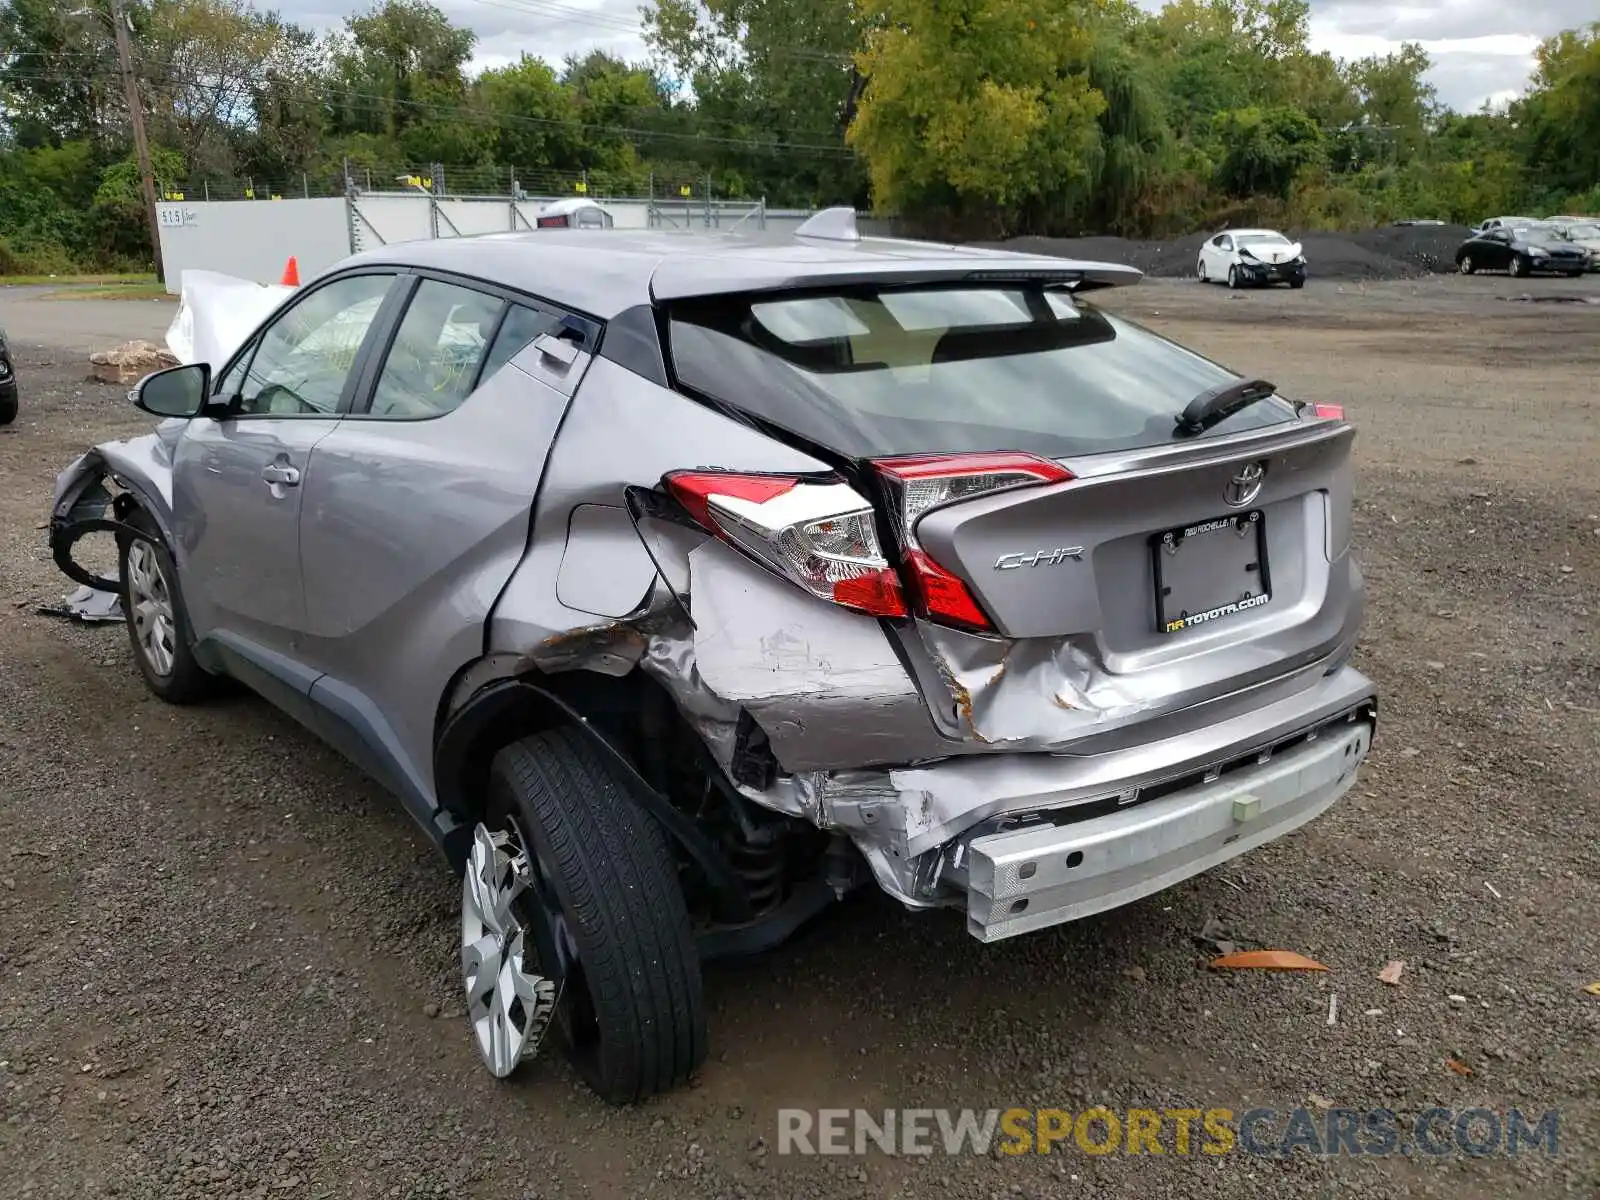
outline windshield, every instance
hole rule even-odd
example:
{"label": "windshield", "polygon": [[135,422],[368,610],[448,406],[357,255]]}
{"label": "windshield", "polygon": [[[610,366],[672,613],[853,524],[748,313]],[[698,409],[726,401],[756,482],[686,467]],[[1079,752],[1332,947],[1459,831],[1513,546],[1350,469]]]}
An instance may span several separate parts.
{"label": "windshield", "polygon": [[1518,237],[1536,239],[1558,239],[1562,237],[1561,232],[1555,226],[1541,223],[1530,223],[1511,227],[1513,232]]}
{"label": "windshield", "polygon": [[1570,224],[1565,231],[1568,237],[1575,240],[1589,240],[1600,239],[1600,222],[1583,222]]}
{"label": "windshield", "polygon": [[1277,233],[1246,233],[1236,235],[1236,245],[1243,246],[1260,244],[1275,245],[1289,245],[1288,239]]}
{"label": "windshield", "polygon": [[[670,347],[678,384],[850,457],[1016,449],[1055,457],[1125,449],[1165,442],[1173,436],[1176,415],[1199,393],[1240,379],[1235,373],[1131,323],[1039,286],[855,288],[823,294],[724,296],[680,302],[669,311]],[[1207,430],[1211,436],[1293,420],[1295,408],[1274,397],[1239,412]]]}

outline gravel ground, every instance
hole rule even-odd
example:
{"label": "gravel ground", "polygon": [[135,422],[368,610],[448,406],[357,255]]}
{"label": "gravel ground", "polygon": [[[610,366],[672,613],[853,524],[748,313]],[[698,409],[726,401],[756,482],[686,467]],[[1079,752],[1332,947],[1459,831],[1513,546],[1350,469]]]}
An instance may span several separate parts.
{"label": "gravel ground", "polygon": [[[20,361],[24,413],[0,441],[0,944],[0,1194],[9,1197],[1059,1197],[1600,1196],[1600,997],[1585,993],[1600,968],[1600,654],[1599,307],[1502,303],[1496,296],[1572,293],[1569,284],[1449,278],[1414,285],[1312,286],[1230,300],[1222,290],[1149,282],[1111,302],[1204,351],[1305,397],[1345,404],[1360,428],[1358,540],[1370,583],[1370,616],[1359,664],[1383,685],[1380,734],[1358,790],[1313,826],[1225,868],[1110,915],[987,948],[969,940],[955,915],[911,915],[870,899],[848,904],[770,958],[708,972],[713,1056],[694,1087],[632,1109],[605,1110],[554,1060],[498,1085],[479,1066],[457,1004],[455,887],[395,803],[286,720],[247,696],[188,711],[162,707],[140,687],[121,629],[72,626],[32,612],[69,588],[48,562],[42,525],[53,475],[85,444],[148,426],[116,389],[83,382],[81,343],[143,321],[156,334],[171,310],[0,296]],[[1264,1159],[1243,1154],[803,1159],[775,1154],[778,1107],[1319,1107],[1329,1104],[1415,1113],[1429,1106],[1562,1111],[1559,1155]],[[1327,975],[1209,972],[1196,935],[1210,922],[1212,936],[1304,952],[1332,968]],[[1397,988],[1376,979],[1391,958],[1407,963]]]}

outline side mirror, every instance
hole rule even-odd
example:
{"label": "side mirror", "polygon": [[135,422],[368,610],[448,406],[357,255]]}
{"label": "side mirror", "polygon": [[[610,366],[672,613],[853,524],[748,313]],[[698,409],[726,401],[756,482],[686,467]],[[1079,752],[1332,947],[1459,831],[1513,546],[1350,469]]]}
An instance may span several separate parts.
{"label": "side mirror", "polygon": [[189,418],[199,414],[205,405],[210,391],[210,368],[208,363],[192,363],[169,368],[153,373],[141,379],[130,394],[130,398],[136,407],[157,416],[167,418]]}

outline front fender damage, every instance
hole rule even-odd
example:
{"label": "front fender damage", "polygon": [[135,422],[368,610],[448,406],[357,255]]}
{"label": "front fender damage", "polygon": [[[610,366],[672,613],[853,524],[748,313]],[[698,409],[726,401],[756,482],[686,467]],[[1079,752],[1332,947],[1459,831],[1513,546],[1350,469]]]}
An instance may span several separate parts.
{"label": "front fender damage", "polygon": [[79,562],[73,552],[83,537],[96,532],[117,533],[129,528],[127,518],[136,508],[147,513],[172,544],[168,519],[170,512],[170,439],[159,432],[139,437],[101,444],[80,455],[58,475],[53,493],[48,538],[52,559],[66,577],[95,591],[118,592],[120,579],[102,574]]}

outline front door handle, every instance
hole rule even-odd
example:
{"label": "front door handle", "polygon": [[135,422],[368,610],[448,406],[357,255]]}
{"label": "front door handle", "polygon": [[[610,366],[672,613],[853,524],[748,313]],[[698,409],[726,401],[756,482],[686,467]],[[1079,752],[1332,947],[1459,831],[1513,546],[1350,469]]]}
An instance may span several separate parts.
{"label": "front door handle", "polygon": [[296,467],[278,464],[271,464],[263,469],[261,477],[270,484],[277,484],[289,487],[299,486],[300,478],[300,472]]}

